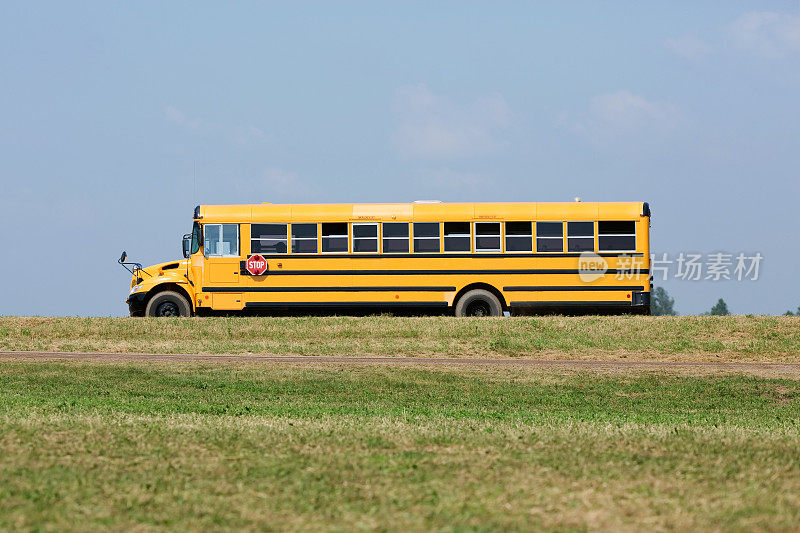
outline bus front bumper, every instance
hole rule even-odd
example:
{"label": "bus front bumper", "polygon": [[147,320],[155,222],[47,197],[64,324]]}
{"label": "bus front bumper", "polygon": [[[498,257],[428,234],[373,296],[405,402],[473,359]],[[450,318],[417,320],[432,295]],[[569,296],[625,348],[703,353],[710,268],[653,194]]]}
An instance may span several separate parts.
{"label": "bus front bumper", "polygon": [[145,302],[146,292],[138,292],[131,295],[126,299],[126,303],[128,304],[129,308],[130,316],[144,316],[146,303]]}

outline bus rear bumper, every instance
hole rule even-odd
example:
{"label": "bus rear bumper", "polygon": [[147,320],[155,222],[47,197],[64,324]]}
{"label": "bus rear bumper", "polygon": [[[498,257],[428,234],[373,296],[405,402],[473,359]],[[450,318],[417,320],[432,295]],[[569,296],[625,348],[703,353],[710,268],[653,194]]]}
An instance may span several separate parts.
{"label": "bus rear bumper", "polygon": [[639,314],[650,315],[651,313],[651,292],[644,292],[634,291],[632,294],[632,307],[635,313]]}
{"label": "bus rear bumper", "polygon": [[651,296],[650,292],[646,292],[634,291],[631,296],[631,303],[633,307],[645,307],[649,308],[651,303]]}

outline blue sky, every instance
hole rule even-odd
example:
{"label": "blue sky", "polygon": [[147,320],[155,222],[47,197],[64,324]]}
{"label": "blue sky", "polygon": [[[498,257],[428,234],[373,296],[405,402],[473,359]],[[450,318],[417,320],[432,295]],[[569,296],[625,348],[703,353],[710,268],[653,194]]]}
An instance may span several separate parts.
{"label": "blue sky", "polygon": [[187,3],[3,3],[0,11],[0,223],[6,232],[0,252],[0,314],[125,315],[128,275],[114,263],[123,247],[133,259],[148,265],[180,256],[180,236],[190,230],[192,207],[198,203],[293,202],[478,201],[568,201],[578,195],[586,201],[649,201],[653,209],[652,250],[658,253],[760,252],[764,257],[757,281],[694,282],[674,279],[661,283],[675,296],[680,313],[703,313],[721,296],[735,313],[781,313],[800,304],[797,276],[800,254],[796,241],[800,181],[800,3],[794,2],[730,2],[502,3],[232,3],[216,6]]}

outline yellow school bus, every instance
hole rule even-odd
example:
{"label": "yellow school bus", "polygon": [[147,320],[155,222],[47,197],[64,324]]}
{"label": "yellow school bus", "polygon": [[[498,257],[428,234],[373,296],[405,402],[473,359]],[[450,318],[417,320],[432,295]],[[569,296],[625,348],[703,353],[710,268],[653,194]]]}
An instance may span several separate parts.
{"label": "yellow school bus", "polygon": [[127,303],[132,316],[186,316],[218,313],[297,312],[367,312],[436,310],[458,316],[492,316],[527,312],[590,313],[605,312],[650,314],[649,237],[650,209],[646,202],[606,203],[576,201],[565,203],[457,203],[423,202],[388,204],[293,204],[203,205],[194,208],[192,233],[184,236],[184,259],[144,267],[119,259],[133,274]]}

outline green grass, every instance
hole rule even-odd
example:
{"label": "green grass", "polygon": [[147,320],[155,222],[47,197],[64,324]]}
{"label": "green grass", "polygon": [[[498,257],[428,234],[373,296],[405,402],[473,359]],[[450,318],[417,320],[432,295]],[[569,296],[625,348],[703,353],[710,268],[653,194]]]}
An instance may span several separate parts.
{"label": "green grass", "polygon": [[800,381],[734,374],[694,376],[646,372],[618,373],[554,372],[525,368],[283,365],[0,362],[0,529],[194,529],[209,528],[297,530],[580,530],[795,529],[800,521]]}
{"label": "green grass", "polygon": [[0,318],[0,350],[27,350],[186,353],[254,353],[316,355],[455,356],[549,358],[565,359],[606,359],[800,362],[800,317],[735,316],[723,317],[704,316],[666,317],[621,316],[617,317],[520,317],[501,319],[457,319],[450,317],[407,318],[384,316],[365,317],[310,317],[264,318],[251,317],[174,319],[88,318]]}

